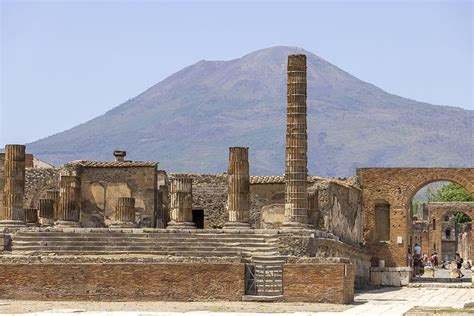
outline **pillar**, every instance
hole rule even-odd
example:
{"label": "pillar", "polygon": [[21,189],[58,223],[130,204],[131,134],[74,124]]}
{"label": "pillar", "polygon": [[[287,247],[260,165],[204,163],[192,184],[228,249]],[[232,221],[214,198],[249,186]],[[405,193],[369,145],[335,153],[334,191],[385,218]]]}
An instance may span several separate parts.
{"label": "pillar", "polygon": [[307,185],[307,127],[306,116],[307,112],[306,97],[307,88],[306,81],[306,55],[289,55],[288,60],[287,104],[286,152],[285,163],[286,167],[285,172],[285,216],[283,226],[287,228],[304,228],[308,226],[308,208]]}
{"label": "pillar", "polygon": [[50,226],[54,225],[54,201],[51,199],[40,199],[39,202],[39,217],[38,221],[41,226]]}
{"label": "pillar", "polygon": [[38,211],[36,208],[27,208],[23,211],[25,211],[25,221],[28,226],[34,226],[37,224],[38,220],[38,215],[37,217]]}
{"label": "pillar", "polygon": [[171,179],[170,198],[170,221],[168,224],[168,228],[173,229],[194,229],[195,225],[192,219],[192,178],[186,175],[177,175]]}
{"label": "pillar", "polygon": [[3,210],[1,217],[0,225],[5,226],[25,226],[25,215],[23,207],[23,203],[25,186],[25,145],[12,145],[10,144],[5,146],[4,175],[3,206]]}
{"label": "pillar", "polygon": [[58,209],[59,203],[60,191],[58,190],[47,190],[46,193],[45,198],[53,200],[53,216],[54,220],[57,220],[59,217],[59,207]]}
{"label": "pillar", "polygon": [[248,148],[244,147],[229,147],[229,155],[228,172],[227,176],[228,180],[228,199],[227,203],[228,213],[228,221],[225,225],[225,228],[241,228],[250,227],[249,221],[250,205],[250,190],[249,173]]}
{"label": "pillar", "polygon": [[114,227],[135,227],[135,199],[130,197],[119,197],[115,209],[115,215],[114,213],[115,221],[109,226]]}
{"label": "pillar", "polygon": [[57,224],[60,226],[67,226],[76,227],[80,226],[80,212],[81,202],[80,173],[78,167],[74,166],[66,166],[60,170],[60,192],[58,218]]}

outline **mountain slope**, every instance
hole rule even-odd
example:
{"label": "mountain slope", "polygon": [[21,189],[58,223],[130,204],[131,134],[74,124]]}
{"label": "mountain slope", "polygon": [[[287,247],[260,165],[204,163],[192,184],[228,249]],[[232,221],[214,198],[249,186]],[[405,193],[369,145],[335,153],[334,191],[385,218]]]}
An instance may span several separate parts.
{"label": "mountain slope", "polygon": [[274,47],[257,51],[232,61],[201,61],[177,72],[136,97],[92,120],[66,131],[29,144],[28,150],[44,160],[57,164],[76,159],[111,159],[112,150],[120,148],[128,151],[128,158],[135,160],[155,160],[161,163],[160,167],[170,171],[215,173],[226,171],[229,146],[250,146],[251,174],[282,174],[284,170],[286,95],[286,64],[288,53],[305,53],[308,58],[308,107],[309,173],[324,176],[345,176],[354,174],[354,168],[364,166],[472,166],[474,146],[472,135],[474,112],[452,107],[431,105],[393,95],[354,77],[310,52],[290,47]]}

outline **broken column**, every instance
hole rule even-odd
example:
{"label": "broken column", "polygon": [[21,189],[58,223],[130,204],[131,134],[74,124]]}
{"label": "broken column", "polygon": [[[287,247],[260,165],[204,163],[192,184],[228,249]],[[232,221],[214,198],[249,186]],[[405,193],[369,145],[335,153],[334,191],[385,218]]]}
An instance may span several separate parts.
{"label": "broken column", "polygon": [[26,208],[25,210],[24,208],[25,214],[25,221],[27,226],[36,226],[38,221],[38,215],[37,217],[38,211],[36,208]]}
{"label": "broken column", "polygon": [[119,197],[115,209],[115,221],[109,226],[114,227],[135,227],[135,199],[131,197]]}
{"label": "broken column", "polygon": [[25,226],[25,215],[23,207],[23,203],[25,186],[25,145],[14,145],[10,144],[5,146],[4,175],[3,206],[3,211],[1,215],[0,225],[5,226]]}
{"label": "broken column", "polygon": [[250,227],[249,221],[250,205],[250,190],[249,173],[248,148],[244,147],[229,147],[229,157],[228,172],[227,176],[228,180],[228,198],[227,202],[228,214],[228,222],[225,223],[225,228],[241,228]]}
{"label": "broken column", "polygon": [[51,199],[40,199],[39,202],[39,217],[38,221],[41,226],[50,226],[54,225],[54,201]]}
{"label": "broken column", "polygon": [[59,218],[58,209],[59,202],[60,192],[59,190],[47,190],[46,193],[45,198],[53,200],[53,217],[56,221]]}
{"label": "broken column", "polygon": [[287,228],[302,228],[307,227],[308,221],[307,173],[307,126],[306,117],[307,111],[306,98],[307,94],[306,75],[306,55],[289,55],[288,60],[287,104],[286,154],[285,165],[286,165],[285,176],[285,217],[283,226]]}
{"label": "broken column", "polygon": [[76,227],[80,226],[80,220],[81,194],[80,181],[80,171],[79,166],[73,165],[65,165],[60,171],[60,190],[58,222],[57,223],[59,226]]}
{"label": "broken column", "polygon": [[171,220],[168,224],[168,228],[173,229],[194,229],[195,225],[192,219],[192,178],[186,175],[176,175],[171,179],[170,196],[170,218]]}

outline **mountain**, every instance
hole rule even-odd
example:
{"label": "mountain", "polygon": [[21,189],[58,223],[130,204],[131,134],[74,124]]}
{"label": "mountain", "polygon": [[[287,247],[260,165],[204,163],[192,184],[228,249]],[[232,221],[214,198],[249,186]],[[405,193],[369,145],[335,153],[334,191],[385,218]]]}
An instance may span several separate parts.
{"label": "mountain", "polygon": [[132,160],[154,160],[160,162],[160,168],[173,172],[219,173],[227,170],[228,146],[250,146],[251,174],[284,174],[284,163],[286,104],[286,63],[288,54],[301,53],[307,54],[308,74],[308,106],[309,174],[324,176],[349,176],[354,174],[356,166],[427,166],[460,167],[473,165],[474,142],[472,137],[474,112],[454,107],[431,105],[390,94],[373,85],[360,80],[312,53],[299,48],[285,47],[275,47],[260,50],[231,61],[200,61],[177,72],[144,92],[98,117],[64,132],[28,144],[28,150],[44,160],[57,165],[71,160],[82,159],[110,160],[114,149],[125,149]]}

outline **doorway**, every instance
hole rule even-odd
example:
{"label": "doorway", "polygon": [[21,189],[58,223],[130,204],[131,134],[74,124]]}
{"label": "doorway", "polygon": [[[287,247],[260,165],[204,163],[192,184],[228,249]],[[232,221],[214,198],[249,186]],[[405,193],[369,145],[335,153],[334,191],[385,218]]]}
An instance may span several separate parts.
{"label": "doorway", "polygon": [[194,222],[197,229],[204,229],[204,210],[202,209],[193,209],[192,212],[192,221]]}

